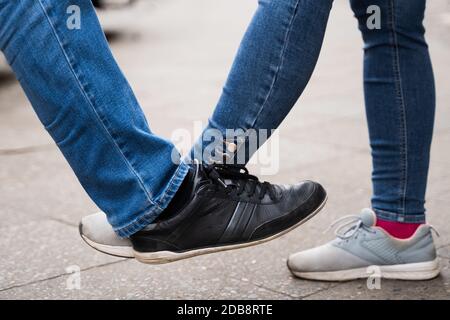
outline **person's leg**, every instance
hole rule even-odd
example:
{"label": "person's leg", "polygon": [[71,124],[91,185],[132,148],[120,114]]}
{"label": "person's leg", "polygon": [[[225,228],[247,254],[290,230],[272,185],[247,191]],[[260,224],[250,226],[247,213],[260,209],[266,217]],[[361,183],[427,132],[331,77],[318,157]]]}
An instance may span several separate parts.
{"label": "person's leg", "polygon": [[[297,101],[305,88],[315,67],[321,48],[327,23],[333,0],[259,0],[259,5],[251,23],[243,39],[225,85],[220,99],[205,131],[193,150],[193,157],[203,159],[203,150],[210,142],[209,129],[222,133],[223,138],[227,139],[226,129],[239,130],[244,134],[252,129],[258,130],[263,129],[268,130],[268,138],[273,129],[277,128]],[[247,147],[245,158],[240,164],[245,164],[257,149]],[[265,142],[262,137],[259,146]]]}
{"label": "person's leg", "polygon": [[[276,129],[291,109],[307,85],[318,58],[333,0],[260,0],[257,10],[243,39],[232,67],[221,97],[207,127],[192,150],[187,160],[196,159],[207,163],[211,162],[206,147],[210,147],[210,142],[217,143],[216,147],[222,148],[222,141],[215,141],[216,138],[221,139],[236,138],[235,136],[227,137],[227,129],[247,134],[250,129],[267,129],[268,137],[272,129]],[[123,251],[125,256],[128,255],[126,246],[122,251],[123,241],[117,239],[106,224],[102,212],[84,218],[82,222],[84,235],[93,242],[109,245],[103,252],[108,253]],[[247,144],[243,154],[243,159],[236,157],[232,163],[246,164],[257,146]],[[238,153],[241,155],[242,149],[229,151],[225,148],[221,152],[227,151],[228,160]],[[256,136],[257,141],[261,144],[265,141]]]}
{"label": "person's leg", "polygon": [[[107,213],[109,221],[120,236],[129,236],[152,222],[168,204],[182,182],[188,170],[185,164],[178,166],[171,161],[173,145],[152,133],[129,85],[115,62],[98,21],[90,0],[21,0],[1,0],[0,5],[0,46],[43,124],[59,147],[89,195],[102,210]],[[66,23],[69,17],[68,10],[73,4],[80,8],[81,29],[69,29]]]}
{"label": "person's leg", "polygon": [[[352,7],[358,20],[365,44],[364,71],[365,99],[373,161],[373,189],[372,206],[379,219],[379,224],[395,235],[406,238],[412,234],[420,223],[425,223],[425,196],[435,111],[435,92],[433,72],[427,44],[424,36],[425,32],[423,24],[426,0],[351,0]],[[367,8],[371,5],[377,5],[380,10],[381,28],[372,30],[367,27]]]}
{"label": "person's leg", "polygon": [[[119,234],[131,238],[133,256],[145,263],[162,263],[213,252],[234,249],[269,241],[294,229],[320,211],[326,201],[326,192],[318,183],[306,181],[290,186],[280,186],[260,181],[254,176],[227,166],[195,164],[190,166],[184,163],[178,166],[173,163],[173,145],[152,134],[131,90],[113,58],[98,22],[90,0],[24,0],[20,2],[0,0],[0,45],[34,107],[40,119],[68,160],[77,176],[94,201],[107,213],[110,222]],[[72,30],[66,24],[67,12],[81,11],[81,28]],[[79,232],[84,235],[82,223]],[[98,250],[105,247],[99,242]]]}
{"label": "person's leg", "polygon": [[[358,216],[343,217],[347,222],[337,229],[337,239],[322,246],[294,254],[289,257],[288,266],[294,275],[306,279],[341,281],[373,276],[373,271],[367,267],[378,266],[378,277],[408,280],[424,280],[438,276],[440,269],[432,234],[432,227],[425,224],[425,193],[435,110],[435,92],[433,74],[422,22],[425,9],[425,0],[351,0],[352,6],[359,23],[365,43],[364,66],[364,76],[366,105],[373,159],[373,188],[372,209],[366,209]],[[381,29],[370,29],[367,22],[374,9],[373,5],[377,6],[375,13],[380,11]]]}

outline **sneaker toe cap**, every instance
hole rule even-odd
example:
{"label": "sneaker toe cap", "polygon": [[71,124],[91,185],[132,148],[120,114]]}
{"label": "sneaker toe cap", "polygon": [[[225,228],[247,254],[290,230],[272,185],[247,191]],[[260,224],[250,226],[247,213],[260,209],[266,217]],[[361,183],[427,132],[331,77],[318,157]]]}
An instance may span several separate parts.
{"label": "sneaker toe cap", "polygon": [[290,270],[294,272],[328,272],[344,270],[346,269],[367,266],[367,262],[329,243],[322,246],[292,254],[288,259],[287,265]]}
{"label": "sneaker toe cap", "polygon": [[131,243],[129,239],[120,238],[114,231],[110,224],[108,223],[106,215],[102,211],[88,216],[83,217],[79,225],[80,235],[94,242],[101,244],[113,246],[131,246]]}

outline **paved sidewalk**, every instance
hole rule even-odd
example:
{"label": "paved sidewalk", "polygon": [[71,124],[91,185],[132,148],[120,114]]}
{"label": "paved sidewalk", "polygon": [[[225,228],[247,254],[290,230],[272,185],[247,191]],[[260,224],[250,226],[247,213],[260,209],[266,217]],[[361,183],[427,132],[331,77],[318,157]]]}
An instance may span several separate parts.
{"label": "paved sidewalk", "polygon": [[[302,179],[317,179],[325,184],[330,196],[329,203],[319,215],[297,230],[280,239],[261,246],[228,253],[221,253],[163,266],[149,266],[100,254],[87,247],[78,236],[77,224],[82,216],[97,211],[37,119],[16,81],[6,72],[0,72],[0,243],[0,299],[32,298],[57,299],[132,299],[207,298],[230,299],[240,298],[279,299],[425,299],[450,297],[450,73],[448,60],[450,45],[450,2],[446,0],[428,1],[428,37],[434,62],[438,92],[438,109],[428,193],[429,220],[442,233],[437,242],[443,266],[442,276],[432,281],[411,283],[398,281],[381,281],[381,290],[369,290],[364,281],[341,283],[326,283],[303,281],[292,278],[285,266],[288,253],[320,244],[331,238],[331,234],[321,234],[331,222],[343,215],[356,213],[370,202],[370,158],[362,92],[362,46],[360,36],[347,1],[336,0],[318,67],[304,95],[280,129],[281,167],[277,175],[265,178],[273,181],[290,183]],[[107,31],[116,57],[136,92],[154,131],[167,137],[177,128],[193,129],[193,121],[206,121],[217,100],[241,37],[256,5],[257,0],[145,0],[130,10],[102,13],[101,18]],[[74,266],[81,269],[81,289],[69,290],[73,277],[69,274]]]}

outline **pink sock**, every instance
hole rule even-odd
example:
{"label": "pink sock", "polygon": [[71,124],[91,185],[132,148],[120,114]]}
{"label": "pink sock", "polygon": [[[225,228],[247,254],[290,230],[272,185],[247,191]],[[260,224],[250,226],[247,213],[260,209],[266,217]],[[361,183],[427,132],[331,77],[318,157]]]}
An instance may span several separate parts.
{"label": "pink sock", "polygon": [[383,229],[392,236],[396,238],[402,239],[406,239],[410,237],[415,233],[417,229],[421,224],[419,223],[406,223],[396,222],[384,220],[378,218],[376,224],[377,227],[381,227]]}

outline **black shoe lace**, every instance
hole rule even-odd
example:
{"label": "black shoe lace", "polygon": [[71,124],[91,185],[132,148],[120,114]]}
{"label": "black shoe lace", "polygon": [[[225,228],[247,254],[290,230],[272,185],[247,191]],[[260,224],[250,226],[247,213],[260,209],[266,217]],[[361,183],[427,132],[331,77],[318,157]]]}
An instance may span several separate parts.
{"label": "black shoe lace", "polygon": [[[256,176],[250,174],[247,168],[243,165],[227,164],[213,164],[209,165],[203,165],[204,169],[208,176],[215,184],[220,186],[225,189],[227,193],[235,192],[238,197],[245,194],[252,198],[256,193],[259,185],[259,191],[257,195],[259,200],[262,200],[266,194],[273,200],[277,199],[277,194],[273,185],[268,182],[260,182]],[[229,180],[232,182],[227,184],[224,180]]]}

